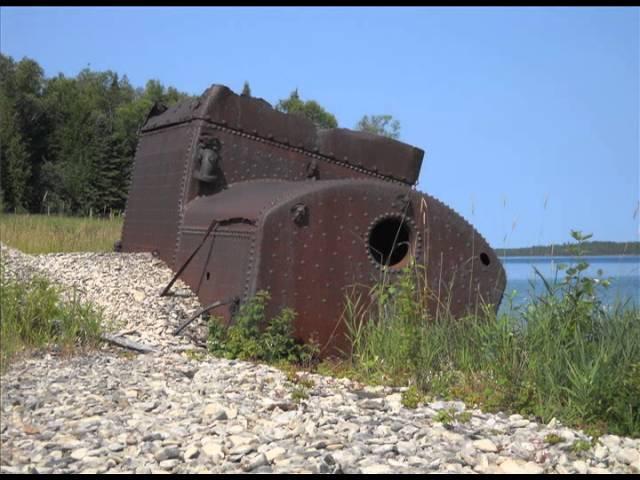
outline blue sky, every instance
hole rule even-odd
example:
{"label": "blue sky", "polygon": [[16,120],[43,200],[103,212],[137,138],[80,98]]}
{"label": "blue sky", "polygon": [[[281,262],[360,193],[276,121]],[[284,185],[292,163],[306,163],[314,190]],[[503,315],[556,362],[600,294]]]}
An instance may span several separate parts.
{"label": "blue sky", "polygon": [[0,51],[18,60],[25,56],[38,60],[47,75],[76,75],[83,67],[126,74],[136,87],[153,78],[191,94],[199,94],[211,83],[225,84],[239,92],[247,79],[254,94],[274,104],[297,87],[303,99],[314,99],[334,114],[342,127],[352,128],[363,114],[391,114],[401,122],[401,140],[426,150],[418,188],[440,199],[469,219],[495,248],[568,241],[570,228],[592,233],[597,240],[638,241],[640,184],[639,63],[640,24],[639,8],[578,8],[244,8],[1,8],[0,13]]}

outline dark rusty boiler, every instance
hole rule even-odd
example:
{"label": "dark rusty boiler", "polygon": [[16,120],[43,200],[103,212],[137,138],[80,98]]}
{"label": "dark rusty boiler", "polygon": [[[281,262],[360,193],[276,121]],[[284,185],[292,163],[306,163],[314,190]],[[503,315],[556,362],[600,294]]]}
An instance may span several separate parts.
{"label": "dark rusty boiler", "polygon": [[350,288],[368,288],[384,276],[395,275],[413,259],[424,268],[427,287],[440,296],[428,308],[435,309],[445,303],[455,317],[477,309],[481,302],[499,305],[505,286],[505,273],[494,251],[469,223],[437,199],[412,189],[418,179],[424,151],[386,137],[343,129],[320,130],[304,117],[278,112],[262,99],[236,95],[224,86],[213,85],[200,97],[168,108],[156,104],[141,131],[134,166],[121,243],[123,252],[155,252],[196,292],[203,305],[222,305],[215,311],[230,322],[239,303],[266,289],[271,295],[267,316],[274,316],[285,306],[296,310],[295,334],[303,342],[313,336],[324,348],[325,356],[347,346],[342,318],[346,291]]}

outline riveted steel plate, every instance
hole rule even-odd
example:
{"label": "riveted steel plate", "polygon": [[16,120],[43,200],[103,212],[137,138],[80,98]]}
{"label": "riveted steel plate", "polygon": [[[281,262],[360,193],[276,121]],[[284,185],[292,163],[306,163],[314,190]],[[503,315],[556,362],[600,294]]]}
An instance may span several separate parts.
{"label": "riveted steel plate", "polygon": [[[141,133],[123,230],[123,251],[156,251],[192,287],[204,304],[231,299],[245,301],[261,289],[270,291],[269,317],[286,307],[296,310],[295,333],[300,340],[318,339],[326,356],[348,348],[343,319],[344,299],[348,292],[365,292],[383,277],[392,278],[413,260],[422,267],[422,288],[429,293],[425,311],[432,317],[445,310],[455,317],[477,312],[485,302],[498,307],[507,281],[500,261],[483,237],[462,217],[435,198],[410,188],[418,177],[423,157],[423,150],[388,138],[342,129],[317,130],[307,119],[275,111],[264,100],[238,96],[224,86],[213,86],[200,97],[169,108],[154,106]],[[227,321],[233,321],[233,301],[220,311]]]}

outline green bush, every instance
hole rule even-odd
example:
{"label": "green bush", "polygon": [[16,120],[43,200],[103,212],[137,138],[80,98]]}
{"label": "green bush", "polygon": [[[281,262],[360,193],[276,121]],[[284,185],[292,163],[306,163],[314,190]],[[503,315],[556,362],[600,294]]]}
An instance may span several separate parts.
{"label": "green bush", "polygon": [[415,385],[411,385],[406,391],[402,392],[401,398],[401,402],[404,407],[408,408],[413,409],[417,408],[418,404],[424,401],[424,395],[417,389]]}
{"label": "green bush", "polygon": [[221,317],[212,317],[209,322],[208,349],[212,354],[232,359],[255,360],[273,363],[283,361],[298,363],[307,363],[317,355],[317,347],[312,344],[302,345],[294,339],[293,321],[296,315],[293,310],[286,308],[268,322],[265,318],[266,305],[270,298],[268,292],[260,291],[253,298],[242,304],[233,324],[227,328],[222,323]]}

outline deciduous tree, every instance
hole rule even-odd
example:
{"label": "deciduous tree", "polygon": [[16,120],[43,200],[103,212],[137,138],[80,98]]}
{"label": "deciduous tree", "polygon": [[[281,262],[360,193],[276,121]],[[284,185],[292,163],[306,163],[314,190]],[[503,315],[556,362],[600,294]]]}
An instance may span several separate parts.
{"label": "deciduous tree", "polygon": [[384,136],[395,139],[398,139],[400,135],[400,122],[396,120],[390,115],[364,115],[356,126],[356,129],[362,131]]}

